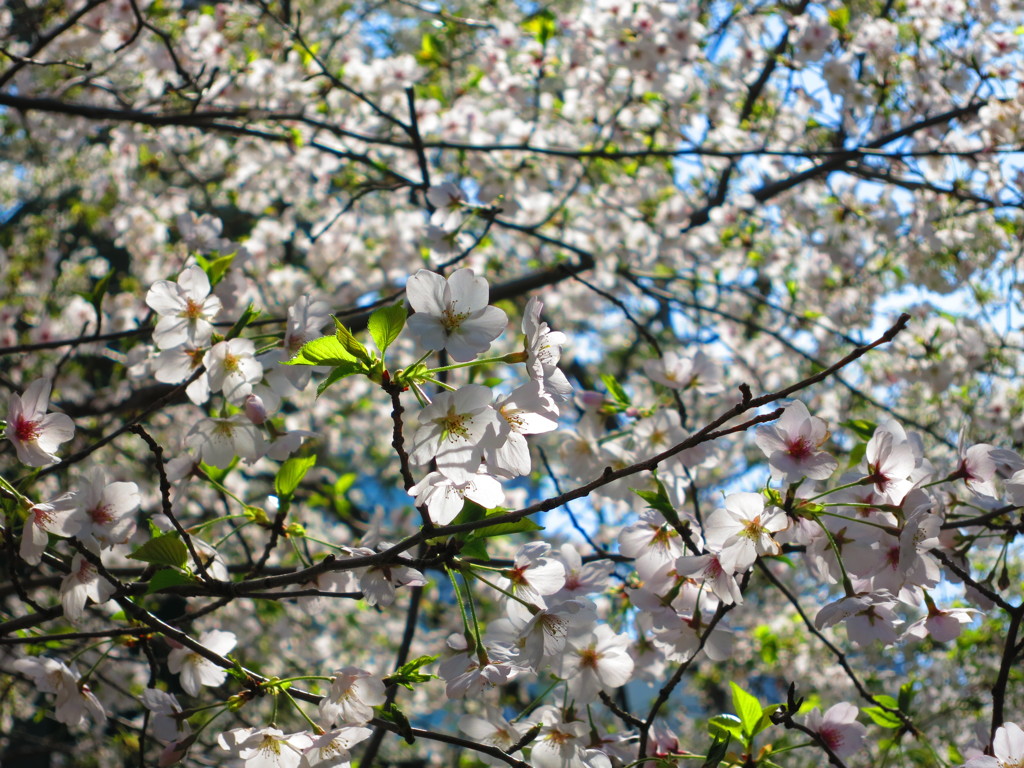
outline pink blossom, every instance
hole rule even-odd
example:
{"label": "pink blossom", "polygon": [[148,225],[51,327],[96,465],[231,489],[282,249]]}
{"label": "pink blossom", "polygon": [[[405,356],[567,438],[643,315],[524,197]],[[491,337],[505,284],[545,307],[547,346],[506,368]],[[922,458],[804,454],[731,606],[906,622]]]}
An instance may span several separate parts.
{"label": "pink blossom", "polygon": [[816,709],[807,716],[805,726],[815,731],[835,754],[840,757],[847,757],[862,748],[867,728],[857,721],[858,707],[846,702],[842,702],[831,707],[822,716]]}
{"label": "pink blossom", "polygon": [[776,423],[758,428],[754,440],[769,459],[773,478],[788,482],[794,482],[802,478],[817,480],[827,479],[836,470],[838,463],[832,456],[819,449],[829,438],[829,429],[823,420],[810,415],[805,405],[799,401],[793,401]]}
{"label": "pink blossom", "polygon": [[21,462],[32,467],[42,467],[59,462],[55,453],[60,444],[73,438],[75,427],[70,417],[62,413],[47,413],[52,381],[46,377],[33,382],[21,396],[14,394],[10,397],[5,435],[14,447]]}

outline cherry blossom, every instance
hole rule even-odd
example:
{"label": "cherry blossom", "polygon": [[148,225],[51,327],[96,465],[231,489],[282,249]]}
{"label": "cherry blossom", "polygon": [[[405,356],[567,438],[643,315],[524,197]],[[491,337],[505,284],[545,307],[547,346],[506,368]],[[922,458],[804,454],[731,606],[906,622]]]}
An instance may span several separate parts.
{"label": "cherry blossom", "polygon": [[77,493],[65,493],[49,501],[34,504],[29,508],[23,530],[19,554],[28,563],[35,566],[39,563],[48,543],[48,533],[66,537],[77,533],[80,525],[72,513],[78,508]]}
{"label": "cherry blossom", "polygon": [[706,394],[716,393],[723,390],[722,373],[719,363],[699,349],[684,354],[669,350],[659,359],[645,362],[644,369],[648,376],[654,381],[672,389],[693,389]]}
{"label": "cherry blossom", "polygon": [[80,552],[72,560],[70,571],[61,584],[61,601],[65,616],[71,621],[76,623],[82,619],[87,599],[97,604],[105,603],[115,592],[115,586],[99,574],[97,567],[88,561]]}
{"label": "cherry blossom", "polygon": [[775,424],[758,427],[755,436],[755,441],[769,459],[771,465],[773,478],[787,482],[794,482],[802,478],[817,480],[827,479],[837,469],[838,463],[831,455],[819,449],[829,438],[829,431],[824,421],[809,414],[805,405],[800,401],[794,401]]}
{"label": "cherry blossom", "polygon": [[408,320],[408,328],[423,348],[434,350],[446,349],[454,361],[463,362],[471,360],[489,348],[491,342],[505,329],[507,318],[505,312],[488,304],[488,285],[486,279],[475,276],[471,269],[461,267],[446,279],[436,273],[420,270],[408,280],[406,291],[409,303],[415,313]]}
{"label": "cherry blossom", "polygon": [[331,730],[312,739],[311,744],[304,749],[300,763],[300,768],[348,768],[351,757],[349,750],[354,746],[370,737],[374,733],[371,729],[363,727],[346,727]]}
{"label": "cherry blossom", "polygon": [[163,350],[186,344],[196,347],[203,347],[210,343],[213,331],[212,321],[216,318],[222,307],[220,299],[210,293],[212,287],[206,274],[197,264],[184,269],[176,282],[161,280],[153,284],[146,296],[146,302],[160,317],[153,334],[154,341],[159,349]]}
{"label": "cherry blossom", "polygon": [[304,751],[312,745],[312,739],[307,733],[297,733],[287,734],[274,727],[233,729],[219,734],[217,739],[220,746],[242,760],[245,768],[299,768],[302,762]]}
{"label": "cherry blossom", "polygon": [[[195,651],[185,647],[173,647],[168,656],[168,667],[171,672],[179,675],[181,687],[188,695],[196,696],[202,686],[218,686],[226,679],[227,671]],[[232,632],[224,630],[208,630],[200,635],[198,642],[212,653],[223,655],[231,651],[238,642],[237,636]]]}
{"label": "cherry blossom", "polygon": [[469,476],[463,481],[454,480],[439,472],[431,472],[408,490],[409,494],[416,496],[416,505],[426,505],[431,521],[438,525],[445,525],[453,521],[462,510],[466,499],[476,502],[486,509],[500,505],[504,499],[504,493],[500,483],[492,476],[482,473]]}
{"label": "cherry blossom", "polygon": [[789,523],[782,511],[776,508],[766,509],[763,496],[753,493],[741,492],[726,496],[725,506],[715,509],[707,518],[704,528],[707,547],[718,553],[718,559],[722,568],[733,573],[744,571],[753,564],[757,556],[778,554],[781,548],[771,535],[788,527]]}
{"label": "cherry blossom", "polygon": [[841,702],[830,707],[823,715],[816,709],[807,716],[805,725],[818,734],[835,754],[840,757],[847,757],[857,752],[863,745],[867,731],[867,727],[856,721],[859,711],[857,707],[847,702]]}
{"label": "cherry blossom", "polygon": [[133,515],[142,503],[138,485],[133,482],[107,482],[103,469],[95,468],[81,483],[75,496],[76,508],[69,523],[79,537],[90,537],[104,548],[112,548],[116,545],[125,543],[134,533],[136,525]]}
{"label": "cherry blossom", "polygon": [[438,393],[431,404],[424,408],[419,415],[420,425],[413,437],[410,459],[417,464],[424,464],[436,459],[438,468],[444,475],[463,482],[476,473],[486,448],[497,443],[496,428],[498,416],[491,406],[492,397],[489,388],[471,383],[455,391]]}
{"label": "cherry blossom", "polygon": [[602,690],[607,692],[624,685],[631,679],[635,663],[629,654],[630,638],[624,634],[617,634],[606,624],[598,624],[590,635],[578,635],[567,638],[568,651],[560,657],[559,676],[570,680],[570,688],[578,702],[594,701]]}
{"label": "cherry blossom", "polygon": [[544,391],[540,382],[532,381],[517,388],[507,396],[496,401],[493,407],[501,419],[496,422],[497,433],[491,442],[498,445],[488,450],[486,460],[488,469],[499,476],[512,477],[529,474],[532,465],[525,435],[542,434],[557,429],[558,411],[551,397]]}
{"label": "cherry blossom", "polygon": [[550,330],[549,326],[539,318],[544,305],[535,297],[531,297],[524,310],[522,325],[527,355],[527,369],[532,379],[541,382],[544,391],[560,401],[568,400],[572,395],[573,389],[565,375],[558,367],[562,347],[567,341],[564,333]]}
{"label": "cherry blossom", "polygon": [[103,706],[87,684],[82,681],[73,669],[59,661],[48,657],[20,658],[13,663],[15,670],[31,678],[38,691],[45,693],[56,693],[56,720],[73,728],[80,728],[87,717],[97,726],[101,726],[105,723],[107,716]]}
{"label": "cherry blossom", "polygon": [[216,343],[204,356],[203,362],[206,367],[210,390],[214,392],[222,391],[227,400],[235,405],[241,405],[252,392],[252,386],[263,377],[263,366],[255,359],[255,344],[251,340],[238,338]]}
{"label": "cherry blossom", "polygon": [[1024,762],[1024,729],[1012,722],[1004,722],[996,731],[992,743],[993,756],[986,755],[975,757],[967,761],[963,768],[1019,768]]}
{"label": "cherry blossom", "polygon": [[244,414],[237,414],[227,418],[218,418],[204,419],[196,423],[185,436],[185,444],[197,452],[200,460],[215,467],[226,468],[238,456],[251,462],[263,455],[266,441],[260,430],[248,420]]}
{"label": "cherry blossom", "polygon": [[5,435],[15,448],[19,461],[31,467],[43,467],[60,461],[55,452],[59,445],[73,438],[75,429],[74,424],[70,417],[62,413],[47,413],[52,383],[50,379],[44,378],[35,381],[26,388],[23,395],[12,394],[9,401],[7,424]]}
{"label": "cherry blossom", "polygon": [[326,696],[320,701],[319,708],[321,718],[326,725],[331,726],[339,722],[347,726],[355,726],[362,725],[370,721],[374,715],[372,707],[383,705],[385,698],[385,691],[383,682],[369,671],[353,667],[345,667],[335,671],[332,677],[330,689]]}

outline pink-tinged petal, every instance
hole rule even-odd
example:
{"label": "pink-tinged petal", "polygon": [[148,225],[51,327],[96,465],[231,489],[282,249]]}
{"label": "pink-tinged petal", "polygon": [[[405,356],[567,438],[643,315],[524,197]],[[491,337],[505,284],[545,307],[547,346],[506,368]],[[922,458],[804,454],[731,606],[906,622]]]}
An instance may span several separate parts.
{"label": "pink-tinged petal", "polygon": [[406,285],[406,295],[412,309],[416,312],[440,316],[447,307],[445,300],[445,291],[447,287],[447,281],[441,275],[425,270],[420,270],[409,278]]}
{"label": "pink-tinged petal", "polygon": [[64,413],[51,413],[44,417],[40,424],[40,434],[38,439],[39,447],[50,454],[61,444],[70,440],[74,437],[75,428],[73,420]]}
{"label": "pink-tinged petal", "polygon": [[754,438],[755,444],[768,456],[772,456],[772,454],[778,452],[785,453],[788,447],[784,438],[782,430],[773,424],[756,429]]}
{"label": "pink-tinged petal", "polygon": [[22,559],[30,565],[38,565],[41,561],[41,555],[45,551],[48,541],[47,533],[33,523],[33,517],[31,513],[26,520],[23,531],[19,552]]}
{"label": "pink-tinged petal", "polygon": [[43,416],[48,408],[52,382],[50,378],[42,378],[34,381],[27,387],[20,399],[22,414],[26,419],[35,420]]}

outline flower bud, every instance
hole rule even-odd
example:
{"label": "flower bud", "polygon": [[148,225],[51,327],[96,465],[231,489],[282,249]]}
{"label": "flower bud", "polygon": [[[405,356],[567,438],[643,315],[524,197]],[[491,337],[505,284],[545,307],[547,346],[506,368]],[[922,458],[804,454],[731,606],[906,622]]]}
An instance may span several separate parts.
{"label": "flower bud", "polygon": [[584,390],[578,393],[576,397],[577,404],[585,410],[596,410],[602,407],[605,401],[604,395],[596,391]]}
{"label": "flower bud", "polygon": [[259,426],[263,425],[267,419],[267,410],[261,398],[254,394],[250,394],[244,399],[243,409],[246,416],[254,425]]}

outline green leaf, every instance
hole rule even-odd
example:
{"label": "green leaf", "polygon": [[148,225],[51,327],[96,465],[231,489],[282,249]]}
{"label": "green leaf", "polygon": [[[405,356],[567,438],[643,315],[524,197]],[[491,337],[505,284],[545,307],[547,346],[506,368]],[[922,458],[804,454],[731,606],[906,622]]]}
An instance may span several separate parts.
{"label": "green leaf", "polygon": [[536,41],[543,45],[554,36],[557,30],[555,21],[556,17],[551,11],[545,8],[531,15],[522,25],[524,31],[532,35]]}
{"label": "green leaf", "polygon": [[437,679],[438,675],[421,673],[418,669],[437,660],[440,656],[421,656],[399,667],[395,672],[384,679],[385,684],[394,684],[401,685],[410,690],[414,689],[414,684],[428,681],[432,679]]}
{"label": "green leaf", "polygon": [[709,734],[717,740],[728,740],[731,736],[741,741],[743,737],[742,723],[734,715],[722,714],[710,718],[707,729]]}
{"label": "green leaf", "polygon": [[717,768],[725,758],[728,748],[729,738],[719,740],[716,739],[708,751],[705,761],[702,765],[702,768]]}
{"label": "green leaf", "polygon": [[885,728],[898,728],[903,725],[902,720],[894,713],[887,710],[900,710],[898,701],[891,696],[883,694],[872,697],[880,706],[862,708],[862,711],[866,714],[877,724]]}
{"label": "green leaf", "polygon": [[866,453],[866,442],[859,442],[853,446],[850,452],[849,459],[849,466],[852,467],[860,464]]}
{"label": "green leaf", "polygon": [[481,538],[467,541],[464,543],[460,551],[460,556],[477,560],[487,561],[490,559],[487,549],[487,539]]}
{"label": "green leaf", "polygon": [[610,374],[602,374],[601,379],[612,396],[615,401],[621,405],[626,406],[631,406],[631,400],[616,378]]}
{"label": "green leaf", "polygon": [[145,562],[179,568],[183,568],[187,562],[188,552],[184,543],[175,532],[169,532],[147,541],[127,557]]}
{"label": "green leaf", "polygon": [[238,337],[245,328],[261,314],[260,310],[256,309],[254,304],[250,303],[242,314],[234,324],[225,337],[227,339],[232,339]]}
{"label": "green leaf", "polygon": [[206,273],[212,287],[216,286],[223,278],[230,267],[237,253],[233,253],[217,258],[209,259],[197,253],[196,258],[197,263]]}
{"label": "green leaf", "polygon": [[284,364],[290,365],[344,366],[356,364],[358,370],[363,370],[356,359],[334,335],[313,339],[305,343],[296,355]]}
{"label": "green leaf", "polygon": [[200,468],[205,475],[211,479],[214,483],[221,484],[238,462],[238,457],[235,457],[229,465],[225,468],[220,468],[209,465],[204,462],[200,462]]}
{"label": "green leaf", "polygon": [[762,708],[757,698],[745,691],[734,682],[730,682],[733,704],[742,725],[743,732],[748,739],[753,737],[762,714]]}
{"label": "green leaf", "polygon": [[678,515],[667,494],[665,487],[657,477],[652,476],[657,490],[652,491],[630,488],[634,493],[647,502],[650,508],[658,512],[674,527],[678,529],[684,526]]}
{"label": "green leaf", "polygon": [[901,712],[909,712],[915,694],[913,681],[909,681],[901,685],[898,696],[898,707]]}
{"label": "green leaf", "polygon": [[415,742],[410,723],[407,717],[398,705],[391,701],[380,713],[382,718],[387,720],[398,726],[398,731],[403,737],[407,743],[411,744]]}
{"label": "green leaf", "polygon": [[402,303],[382,307],[373,312],[368,321],[368,328],[375,344],[382,354],[396,340],[403,329],[406,321],[407,311]]}
{"label": "green leaf", "polygon": [[771,715],[783,705],[780,703],[765,706],[762,710],[762,713],[755,727],[752,735],[756,735],[774,724],[771,719]]}
{"label": "green leaf", "polygon": [[345,350],[354,358],[368,365],[373,363],[373,358],[363,344],[357,340],[350,330],[336,317],[331,316],[334,320],[336,328],[335,336]]}
{"label": "green leaf", "polygon": [[165,568],[157,571],[150,580],[146,590],[146,594],[152,594],[168,587],[194,583],[194,578],[187,574],[179,570],[172,568]]}
{"label": "green leaf", "polygon": [[517,521],[503,523],[497,524],[472,531],[467,537],[467,541],[471,541],[509,534],[524,532],[532,532],[544,530],[544,527],[526,517]]}
{"label": "green leaf", "polygon": [[896,729],[902,726],[902,721],[895,715],[879,707],[868,707],[861,710],[866,714],[878,725],[884,728]]}
{"label": "green leaf", "polygon": [[850,419],[840,423],[840,426],[853,430],[862,440],[870,440],[874,433],[877,427],[875,423],[865,419]]}
{"label": "green leaf", "polygon": [[317,399],[332,385],[338,381],[349,376],[359,373],[363,373],[366,371],[358,361],[353,363],[345,364],[334,367],[329,374],[317,387]]}
{"label": "green leaf", "polygon": [[100,313],[103,299],[106,293],[111,280],[114,276],[114,272],[109,272],[101,278],[95,285],[91,293],[87,298],[98,314]]}
{"label": "green leaf", "polygon": [[281,499],[291,498],[300,483],[307,473],[316,463],[316,456],[298,457],[291,458],[284,462],[275,477],[275,493]]}

